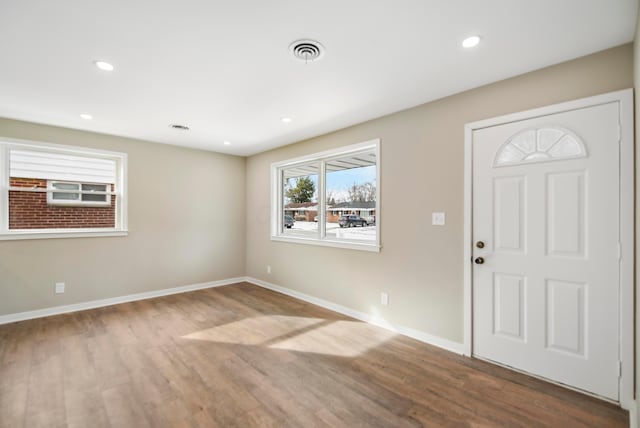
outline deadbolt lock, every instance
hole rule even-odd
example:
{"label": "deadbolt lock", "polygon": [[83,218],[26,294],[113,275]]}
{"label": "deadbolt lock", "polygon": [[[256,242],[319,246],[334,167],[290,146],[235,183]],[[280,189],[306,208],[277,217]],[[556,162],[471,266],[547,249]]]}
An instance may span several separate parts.
{"label": "deadbolt lock", "polygon": [[484,248],[485,245],[483,241],[479,241],[476,243],[476,247],[481,249]]}

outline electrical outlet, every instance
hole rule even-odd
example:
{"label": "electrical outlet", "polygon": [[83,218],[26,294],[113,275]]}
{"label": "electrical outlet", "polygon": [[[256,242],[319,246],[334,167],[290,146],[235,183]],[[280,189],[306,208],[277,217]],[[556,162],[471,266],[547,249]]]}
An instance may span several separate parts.
{"label": "electrical outlet", "polygon": [[445,225],[445,219],[446,217],[444,212],[433,212],[432,215],[432,225]]}
{"label": "electrical outlet", "polygon": [[267,274],[271,274],[271,266],[269,265],[267,265]]}
{"label": "electrical outlet", "polygon": [[60,282],[55,284],[55,293],[57,294],[61,294],[65,292],[65,284],[64,282]]}
{"label": "electrical outlet", "polygon": [[388,304],[389,298],[388,293],[384,292],[382,292],[380,298],[381,303],[383,306],[387,306]]}

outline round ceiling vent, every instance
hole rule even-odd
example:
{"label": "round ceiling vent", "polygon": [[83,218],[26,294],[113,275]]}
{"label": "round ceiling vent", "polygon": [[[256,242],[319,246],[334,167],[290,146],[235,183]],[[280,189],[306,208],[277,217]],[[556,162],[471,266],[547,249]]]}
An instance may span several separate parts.
{"label": "round ceiling vent", "polygon": [[321,58],[324,53],[324,48],[319,42],[312,40],[305,39],[307,40],[298,40],[293,42],[289,47],[290,50],[295,58],[305,62],[311,62]]}

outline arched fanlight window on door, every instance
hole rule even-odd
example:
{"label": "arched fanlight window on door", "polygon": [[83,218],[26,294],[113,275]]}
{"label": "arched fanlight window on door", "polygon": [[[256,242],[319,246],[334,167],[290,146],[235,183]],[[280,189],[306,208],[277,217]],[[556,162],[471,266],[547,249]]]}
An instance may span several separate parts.
{"label": "arched fanlight window on door", "polygon": [[519,132],[507,140],[498,150],[494,159],[494,167],[507,166],[529,163],[587,157],[587,152],[584,144],[573,132],[557,127],[542,127],[544,128],[529,129]]}

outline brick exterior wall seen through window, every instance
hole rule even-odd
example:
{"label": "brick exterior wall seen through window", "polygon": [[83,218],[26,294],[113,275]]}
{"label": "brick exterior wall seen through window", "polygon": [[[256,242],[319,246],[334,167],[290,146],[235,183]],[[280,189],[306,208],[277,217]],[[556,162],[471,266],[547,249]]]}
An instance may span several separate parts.
{"label": "brick exterior wall seen through window", "polygon": [[[9,191],[9,229],[26,229],[99,228],[115,228],[115,218],[116,196],[111,195],[111,205],[104,207],[58,206],[47,205],[47,194],[43,192],[33,192]],[[47,188],[47,180],[43,179],[21,178],[10,177],[10,187]],[[113,191],[113,184],[110,189]]]}

